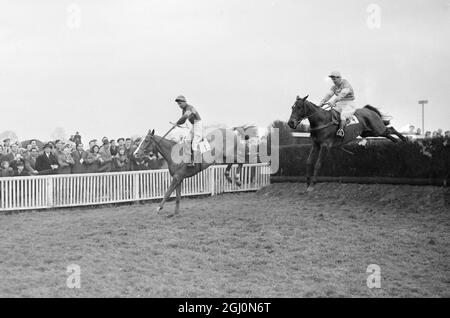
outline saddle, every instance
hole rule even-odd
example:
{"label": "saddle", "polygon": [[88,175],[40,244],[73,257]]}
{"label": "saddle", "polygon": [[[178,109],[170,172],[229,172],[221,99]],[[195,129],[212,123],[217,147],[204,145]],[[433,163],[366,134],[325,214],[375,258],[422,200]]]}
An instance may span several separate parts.
{"label": "saddle", "polygon": [[[331,114],[332,121],[334,125],[338,125],[340,121],[340,113],[333,109],[330,110]],[[354,115],[352,116],[351,120],[347,120],[346,125],[344,126],[348,126],[359,123],[359,121],[356,115],[356,114],[358,110],[356,110]]]}

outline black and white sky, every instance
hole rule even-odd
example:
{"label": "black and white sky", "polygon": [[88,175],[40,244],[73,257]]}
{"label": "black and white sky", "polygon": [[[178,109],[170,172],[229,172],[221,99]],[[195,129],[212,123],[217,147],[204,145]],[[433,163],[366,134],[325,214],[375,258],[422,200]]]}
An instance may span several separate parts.
{"label": "black and white sky", "polygon": [[320,0],[77,0],[0,0],[0,102],[1,130],[14,130],[20,139],[35,138],[47,140],[56,127],[64,127],[68,135],[78,130],[85,137],[117,137],[144,134],[151,127],[162,135],[181,114],[173,99],[181,93],[198,109],[207,124],[224,124],[230,126],[249,123],[267,127],[274,119],[287,120],[296,96],[309,94],[311,102],[319,102],[331,85],[326,74],[337,69],[355,88],[357,105],[373,104],[393,117],[393,124],[400,128],[410,124],[421,127],[421,110],[418,99],[429,99],[425,115],[425,129],[432,130],[439,128],[450,129],[449,75],[450,71],[450,2],[446,0],[346,0],[342,1]]}

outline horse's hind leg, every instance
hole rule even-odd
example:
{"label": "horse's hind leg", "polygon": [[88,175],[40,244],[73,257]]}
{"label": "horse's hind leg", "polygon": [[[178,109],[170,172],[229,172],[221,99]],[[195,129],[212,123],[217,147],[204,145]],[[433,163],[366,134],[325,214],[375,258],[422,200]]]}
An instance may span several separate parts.
{"label": "horse's hind leg", "polygon": [[398,136],[402,141],[406,142],[407,140],[407,138],[405,137],[400,133],[393,127],[387,127],[387,130],[389,134],[392,134]]}
{"label": "horse's hind leg", "polygon": [[225,177],[229,183],[232,183],[233,180],[232,179],[230,176],[230,171],[232,167],[232,164],[231,163],[227,165],[225,172]]}
{"label": "horse's hind leg", "polygon": [[176,176],[174,176],[170,185],[164,196],[164,197],[157,208],[157,210],[158,212],[162,210],[165,203],[169,198],[172,193],[181,183],[183,179],[183,178]]}
{"label": "horse's hind leg", "polygon": [[241,163],[239,164],[238,165],[238,166],[235,177],[235,181],[237,186],[240,187],[242,185],[241,180],[241,175],[243,164]]}
{"label": "horse's hind leg", "polygon": [[395,143],[399,142],[399,140],[395,138],[388,133],[387,133],[383,136]]}
{"label": "horse's hind leg", "polygon": [[175,210],[175,214],[178,214],[179,213],[179,209],[181,196],[181,182],[176,188],[176,201]]}

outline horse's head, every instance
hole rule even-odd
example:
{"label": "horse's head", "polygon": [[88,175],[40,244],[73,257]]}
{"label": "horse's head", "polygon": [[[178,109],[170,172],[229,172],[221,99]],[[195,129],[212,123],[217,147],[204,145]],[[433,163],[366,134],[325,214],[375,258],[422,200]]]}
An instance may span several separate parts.
{"label": "horse's head", "polygon": [[154,130],[149,130],[148,134],[146,136],[141,142],[133,154],[136,159],[142,159],[144,156],[144,154],[148,154],[152,157],[156,155],[156,147],[154,138]]}
{"label": "horse's head", "polygon": [[305,103],[309,95],[308,95],[301,99],[298,95],[296,99],[296,100],[293,106],[292,105],[292,110],[291,115],[288,121],[288,126],[293,129],[297,128],[297,127],[303,118],[304,119],[306,116],[306,110]]}

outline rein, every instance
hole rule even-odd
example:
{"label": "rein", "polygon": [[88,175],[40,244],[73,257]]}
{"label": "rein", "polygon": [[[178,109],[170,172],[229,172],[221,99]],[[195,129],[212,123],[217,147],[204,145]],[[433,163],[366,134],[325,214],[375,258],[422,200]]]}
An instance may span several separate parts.
{"label": "rein", "polygon": [[[310,131],[316,131],[321,130],[328,127],[338,123],[335,121],[331,120],[330,122],[319,126],[319,127],[314,128],[310,128]],[[319,113],[317,110],[310,115],[302,118],[301,119],[297,125],[297,127],[300,125],[303,120],[308,119]],[[328,106],[324,108],[319,108],[323,110],[328,110],[332,106]]]}

